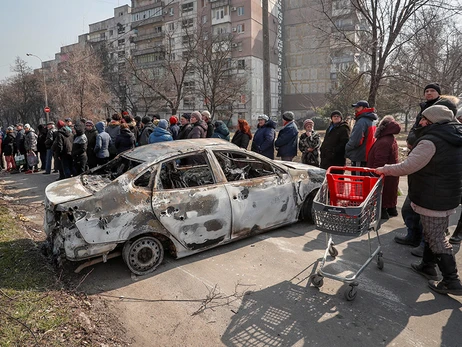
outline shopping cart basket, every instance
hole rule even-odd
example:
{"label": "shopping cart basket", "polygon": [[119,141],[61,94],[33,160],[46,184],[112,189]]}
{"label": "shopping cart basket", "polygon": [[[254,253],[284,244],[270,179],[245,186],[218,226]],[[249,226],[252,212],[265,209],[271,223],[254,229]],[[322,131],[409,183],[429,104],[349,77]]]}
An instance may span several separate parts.
{"label": "shopping cart basket", "polygon": [[[383,269],[384,265],[379,235],[381,212],[381,198],[383,183],[383,175],[377,175],[374,169],[358,167],[346,167],[331,167],[327,170],[325,179],[313,202],[313,213],[315,224],[320,231],[326,232],[326,251],[316,274],[311,276],[311,283],[316,287],[320,288],[323,284],[323,276],[346,283],[350,286],[345,293],[345,298],[350,301],[355,299],[358,285],[357,278],[372,260],[377,256],[377,265],[379,269]],[[334,258],[339,254],[334,245],[332,234],[356,237],[363,236],[367,232],[368,237],[369,255],[366,261],[354,275],[344,277],[327,272],[323,270],[328,254]],[[372,251],[371,230],[376,232],[378,247]]]}

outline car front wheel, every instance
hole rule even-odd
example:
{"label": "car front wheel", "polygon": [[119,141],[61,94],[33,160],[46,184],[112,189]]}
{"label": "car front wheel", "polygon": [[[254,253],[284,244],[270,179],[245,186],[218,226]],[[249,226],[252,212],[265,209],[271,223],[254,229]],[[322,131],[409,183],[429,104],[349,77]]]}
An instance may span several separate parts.
{"label": "car front wheel", "polygon": [[161,242],[157,239],[151,236],[145,236],[134,240],[126,242],[123,249],[123,258],[131,272],[137,275],[145,275],[152,272],[162,263],[164,255],[164,249]]}

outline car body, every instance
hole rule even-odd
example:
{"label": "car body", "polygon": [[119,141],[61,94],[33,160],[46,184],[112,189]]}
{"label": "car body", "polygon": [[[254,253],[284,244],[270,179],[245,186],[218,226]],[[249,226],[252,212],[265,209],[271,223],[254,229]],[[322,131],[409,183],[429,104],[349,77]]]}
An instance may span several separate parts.
{"label": "car body", "polygon": [[274,161],[253,152],[247,151],[221,139],[195,139],[164,142],[138,147],[120,154],[107,164],[88,171],[79,176],[55,182],[46,187],[44,226],[53,254],[75,261],[102,256],[105,261],[109,253],[121,247],[123,259],[134,274],[143,275],[153,271],[162,261],[166,249],[176,258],[187,256],[225,243],[305,219],[311,219],[311,203],[325,176],[325,170],[307,165],[291,162]]}

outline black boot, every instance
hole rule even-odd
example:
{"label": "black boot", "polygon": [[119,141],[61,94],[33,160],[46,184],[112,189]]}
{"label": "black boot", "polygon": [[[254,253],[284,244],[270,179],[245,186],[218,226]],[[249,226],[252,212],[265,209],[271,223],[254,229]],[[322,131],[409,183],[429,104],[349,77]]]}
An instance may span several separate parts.
{"label": "black boot", "polygon": [[443,280],[439,281],[429,280],[429,287],[433,290],[441,294],[462,295],[462,284],[460,281],[457,271],[457,267],[454,255],[452,254],[437,254],[436,257],[437,263],[443,276]]}
{"label": "black boot", "polygon": [[395,217],[399,215],[398,214],[396,207],[392,207],[394,208],[387,208],[388,215],[391,217]]}
{"label": "black boot", "polygon": [[387,210],[386,208],[382,208],[381,211],[381,219],[389,219],[389,215]]}
{"label": "black boot", "polygon": [[425,243],[423,251],[423,258],[421,263],[415,263],[411,264],[411,268],[416,272],[428,279],[436,281],[440,279],[436,270],[436,259],[428,244],[429,243]]}
{"label": "black boot", "polygon": [[461,234],[462,228],[462,214],[460,218],[452,236],[449,240],[450,243],[453,244],[460,244],[462,240],[462,232]]}

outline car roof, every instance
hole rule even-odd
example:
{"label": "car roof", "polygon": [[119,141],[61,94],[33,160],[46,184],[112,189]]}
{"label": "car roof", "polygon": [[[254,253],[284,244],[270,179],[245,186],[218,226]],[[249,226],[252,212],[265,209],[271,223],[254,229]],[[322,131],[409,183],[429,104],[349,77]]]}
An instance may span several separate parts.
{"label": "car roof", "polygon": [[197,139],[179,140],[162,142],[140,146],[123,154],[125,157],[143,162],[153,162],[158,158],[163,157],[168,154],[172,156],[203,150],[207,148],[212,148],[220,150],[240,150],[239,147],[227,141],[216,138],[208,138],[206,139]]}

